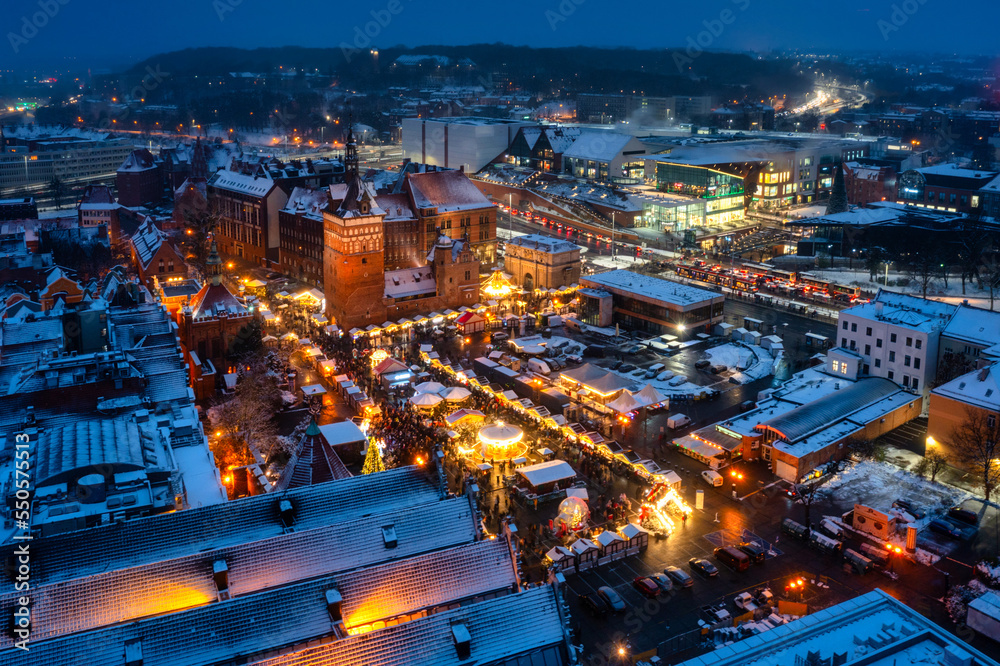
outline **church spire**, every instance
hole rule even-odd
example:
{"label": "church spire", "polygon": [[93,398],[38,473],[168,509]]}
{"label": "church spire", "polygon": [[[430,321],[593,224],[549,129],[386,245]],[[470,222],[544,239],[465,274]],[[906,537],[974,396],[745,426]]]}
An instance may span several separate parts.
{"label": "church spire", "polygon": [[213,235],[211,239],[209,255],[206,261],[207,270],[213,285],[217,286],[221,284],[221,266],[222,262],[218,252],[217,244]]}
{"label": "church spire", "polygon": [[353,131],[353,115],[351,112],[348,119],[348,130],[345,142],[345,158],[344,156],[346,182],[350,182],[358,177],[359,169],[357,147],[357,143]]}

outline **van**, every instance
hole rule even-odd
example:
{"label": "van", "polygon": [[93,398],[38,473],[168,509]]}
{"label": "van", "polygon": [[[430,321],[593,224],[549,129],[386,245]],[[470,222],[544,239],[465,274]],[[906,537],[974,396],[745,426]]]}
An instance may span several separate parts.
{"label": "van", "polygon": [[655,376],[665,369],[665,365],[662,363],[657,363],[649,366],[648,371]]}
{"label": "van", "polygon": [[722,475],[713,470],[705,470],[700,473],[704,481],[714,487],[720,487],[723,485],[724,479]]}
{"label": "van", "polygon": [[668,417],[667,424],[671,429],[675,429],[683,427],[691,423],[691,418],[683,414],[675,414]]}
{"label": "van", "polygon": [[766,552],[764,548],[755,543],[742,543],[737,547],[750,558],[751,562],[758,564],[763,564],[766,557]]}
{"label": "van", "polygon": [[501,331],[499,332],[494,332],[491,337],[494,342],[503,341],[507,340],[510,336],[506,333]]}
{"label": "van", "polygon": [[528,370],[546,376],[551,375],[551,369],[545,362],[538,359],[530,359],[528,362]]}
{"label": "van", "polygon": [[734,547],[723,547],[715,549],[714,554],[717,559],[728,567],[739,572],[747,570],[750,566],[751,562],[750,557],[745,553]]}

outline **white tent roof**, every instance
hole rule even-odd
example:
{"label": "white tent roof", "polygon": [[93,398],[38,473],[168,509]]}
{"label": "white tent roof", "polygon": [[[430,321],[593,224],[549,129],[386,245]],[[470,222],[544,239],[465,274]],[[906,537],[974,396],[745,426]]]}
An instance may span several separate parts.
{"label": "white tent roof", "polygon": [[664,402],[667,398],[650,384],[647,384],[642,390],[632,395],[632,398],[642,406],[645,406],[657,404]]}
{"label": "white tent roof", "polygon": [[432,407],[437,405],[443,401],[443,398],[434,393],[419,393],[410,398],[410,402],[415,405],[421,407]]}
{"label": "white tent roof", "polygon": [[460,402],[465,400],[472,396],[470,391],[462,387],[448,387],[439,392],[439,395],[449,402]]}
{"label": "white tent roof", "polygon": [[532,486],[538,486],[549,483],[572,479],[576,477],[576,473],[573,469],[567,462],[559,460],[554,460],[520,468],[516,471]]}
{"label": "white tent roof", "polygon": [[417,393],[429,393],[436,394],[445,389],[445,385],[431,381],[418,384],[414,387]]}
{"label": "white tent roof", "polygon": [[625,391],[615,400],[607,404],[607,407],[621,413],[628,413],[642,407],[643,405],[634,399],[632,395]]}

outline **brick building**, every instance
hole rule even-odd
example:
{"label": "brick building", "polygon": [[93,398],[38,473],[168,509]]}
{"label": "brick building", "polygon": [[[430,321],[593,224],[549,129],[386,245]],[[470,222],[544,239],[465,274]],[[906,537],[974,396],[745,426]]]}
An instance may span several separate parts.
{"label": "brick building", "polygon": [[252,321],[253,315],[221,281],[221,262],[216,243],[213,239],[208,262],[209,280],[191,300],[190,304],[177,311],[176,316],[180,339],[191,358],[192,365],[201,366],[208,360],[218,368],[225,368],[230,346],[242,328]]}
{"label": "brick building", "polygon": [[324,213],[324,258],[327,316],[344,330],[382,324],[418,314],[475,305],[478,300],[480,263],[467,242],[441,235],[431,248],[423,265],[394,270],[386,270],[386,211],[378,206],[373,189],[359,178],[354,178],[338,208]]}
{"label": "brick building", "polygon": [[120,204],[129,207],[137,207],[159,202],[164,197],[164,178],[161,162],[150,152],[146,148],[134,150],[125,160],[117,171],[116,182]]}
{"label": "brick building", "polygon": [[103,225],[107,230],[112,246],[121,240],[120,211],[122,207],[116,200],[110,187],[106,185],[88,185],[77,206],[78,216],[78,223],[80,227],[98,227]]}
{"label": "brick building", "polygon": [[896,188],[897,176],[896,170],[890,166],[879,166],[847,161],[844,165],[845,184],[848,196],[848,202],[853,205],[863,206],[873,202],[888,201],[895,201],[897,194]]}
{"label": "brick building", "polygon": [[527,290],[567,287],[579,283],[581,272],[581,248],[567,241],[534,234],[512,239],[506,243],[504,271],[513,276],[513,282]]}
{"label": "brick building", "polygon": [[496,212],[494,206],[462,171],[439,171],[433,172],[408,174],[402,188],[410,195],[411,205],[421,224],[422,250],[429,253],[441,235],[455,240],[467,239],[470,248],[483,265],[493,265],[496,261]]}
{"label": "brick building", "polygon": [[328,189],[315,190],[297,187],[293,191],[286,206],[279,212],[280,263],[282,272],[297,279],[319,287],[323,287],[323,213],[328,207],[330,201]]}
{"label": "brick building", "polygon": [[167,237],[153,222],[151,218],[147,218],[130,238],[129,244],[133,262],[141,282],[153,291],[153,276],[162,281],[187,277],[187,266],[181,254],[169,241]]}

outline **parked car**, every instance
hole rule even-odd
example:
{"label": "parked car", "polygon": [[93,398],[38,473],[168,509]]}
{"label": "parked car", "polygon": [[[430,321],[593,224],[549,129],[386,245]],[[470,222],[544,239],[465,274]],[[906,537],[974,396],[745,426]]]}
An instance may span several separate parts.
{"label": "parked car", "polygon": [[944,535],[957,540],[963,537],[961,530],[945,521],[940,519],[934,519],[928,523],[928,528],[933,532]]}
{"label": "parked car", "polygon": [[738,547],[742,552],[749,556],[752,562],[756,564],[760,564],[764,563],[766,555],[765,549],[758,545],[753,543],[741,543]]}
{"label": "parked car", "polygon": [[646,375],[646,371],[642,368],[638,368],[631,374],[635,377],[638,378],[642,378]]}
{"label": "parked car", "polygon": [[627,373],[631,372],[635,370],[635,366],[630,364],[624,364],[618,368],[618,371],[622,373]]}
{"label": "parked car", "polygon": [[624,365],[624,361],[622,360],[616,360],[610,367],[611,370],[618,370]]}
{"label": "parked car", "polygon": [[668,381],[669,386],[676,387],[681,385],[687,382],[687,377],[678,375],[674,377]]}
{"label": "parked car", "polygon": [[693,570],[706,577],[713,577],[718,575],[718,569],[710,562],[702,558],[691,558],[689,561],[689,565]]}
{"label": "parked car", "polygon": [[494,342],[499,341],[503,341],[507,340],[510,336],[506,333],[501,331],[499,332],[494,332],[492,335],[492,339]]}
{"label": "parked car", "polygon": [[916,519],[921,519],[926,516],[926,512],[920,507],[909,500],[903,499],[897,499],[893,504],[893,506],[901,509],[908,513]]}
{"label": "parked car", "polygon": [[673,583],[670,577],[663,573],[654,573],[649,576],[649,579],[653,580],[660,588],[661,592],[670,592],[673,588]]}
{"label": "parked car", "polygon": [[280,273],[272,271],[267,273],[266,272],[265,278],[268,280],[275,280],[283,277]]}
{"label": "parked car", "polygon": [[633,345],[629,347],[629,348],[625,350],[625,353],[633,355],[640,353],[643,349],[638,345]]}
{"label": "parked car", "polygon": [[675,374],[673,371],[665,370],[655,377],[659,381],[668,381],[674,378]]}
{"label": "parked car", "polygon": [[597,589],[597,595],[610,607],[611,611],[615,613],[624,612],[626,608],[625,603],[615,590],[607,586],[603,586]]}
{"label": "parked car", "polygon": [[700,370],[706,369],[711,367],[711,362],[708,360],[700,360],[695,363],[695,368]]}
{"label": "parked car", "polygon": [[579,364],[583,363],[583,359],[580,355],[572,354],[566,357],[567,361],[575,364]]}
{"label": "parked car", "polygon": [[606,600],[601,595],[581,595],[580,598],[581,605],[594,617],[604,617],[610,609],[610,607]]}
{"label": "parked car", "polygon": [[647,598],[654,598],[658,596],[660,592],[660,587],[655,581],[648,577],[639,576],[639,577],[634,578],[632,583],[634,588]]}
{"label": "parked car", "polygon": [[974,511],[960,507],[953,507],[948,512],[947,516],[951,519],[974,527],[978,527],[978,516]]}
{"label": "parked car", "polygon": [[674,583],[681,587],[689,587],[693,586],[694,580],[688,573],[675,566],[667,566],[664,570],[664,574],[668,576]]}

